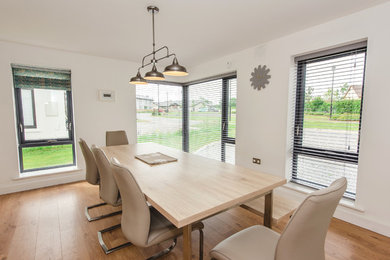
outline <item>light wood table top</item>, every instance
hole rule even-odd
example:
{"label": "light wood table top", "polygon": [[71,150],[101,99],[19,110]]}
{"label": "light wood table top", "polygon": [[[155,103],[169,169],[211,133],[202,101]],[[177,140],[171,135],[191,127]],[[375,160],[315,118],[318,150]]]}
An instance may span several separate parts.
{"label": "light wood table top", "polygon": [[[286,178],[258,172],[234,165],[221,162],[152,143],[105,147],[101,147],[109,159],[115,157],[132,172],[150,204],[154,207],[176,226],[180,228],[203,219],[230,208],[241,204],[272,191],[273,189],[286,183]],[[160,152],[178,159],[178,161],[159,165],[151,166],[135,158],[135,155],[150,153]]]}

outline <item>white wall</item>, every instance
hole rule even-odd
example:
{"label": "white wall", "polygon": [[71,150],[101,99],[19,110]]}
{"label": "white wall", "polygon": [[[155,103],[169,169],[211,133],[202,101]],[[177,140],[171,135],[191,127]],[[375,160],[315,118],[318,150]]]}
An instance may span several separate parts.
{"label": "white wall", "polygon": [[[65,69],[70,69],[72,73],[72,88],[74,112],[75,138],[84,138],[88,144],[105,145],[105,131],[122,129],[126,130],[130,142],[136,142],[135,95],[134,87],[128,84],[129,78],[137,69],[137,64],[128,62],[73,53],[0,41],[0,86],[1,90],[0,101],[0,119],[1,123],[0,132],[1,139],[0,152],[0,194],[85,179],[84,159],[77,143],[76,142],[77,164],[81,170],[59,174],[23,179],[17,179],[19,175],[15,121],[12,73],[10,64],[13,63],[41,67]],[[98,89],[112,90],[116,91],[116,101],[111,103],[98,101]]]}
{"label": "white wall", "polygon": [[[280,38],[252,48],[217,59],[190,69],[190,80],[196,79],[236,70],[238,77],[236,163],[240,165],[260,171],[287,177],[290,173],[291,144],[290,139],[292,124],[289,113],[292,79],[293,56],[320,50],[368,38],[367,61],[359,162],[356,205],[364,209],[364,213],[355,210],[343,207],[338,208],[335,216],[386,235],[390,237],[390,170],[389,166],[390,156],[389,150],[390,144],[390,122],[386,112],[389,111],[390,89],[388,75],[390,55],[389,49],[390,43],[390,2],[360,12]],[[271,70],[270,84],[260,91],[254,91],[250,85],[251,71],[260,64],[266,64]],[[251,163],[251,157],[257,157],[262,159],[262,165],[257,166]],[[256,28],[251,28],[248,24],[248,29],[256,33]],[[294,193],[297,197],[302,195]]]}

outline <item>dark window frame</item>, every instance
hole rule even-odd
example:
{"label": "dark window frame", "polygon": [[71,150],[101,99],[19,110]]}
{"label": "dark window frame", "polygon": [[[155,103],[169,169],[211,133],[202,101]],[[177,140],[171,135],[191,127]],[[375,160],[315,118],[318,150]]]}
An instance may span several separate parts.
{"label": "dark window frame", "polygon": [[221,161],[225,163],[226,148],[226,144],[231,144],[235,145],[236,139],[228,136],[228,126],[229,122],[228,117],[229,104],[230,100],[229,93],[229,80],[237,79],[236,73],[230,73],[226,74],[193,81],[180,84],[176,83],[168,82],[148,82],[150,83],[157,84],[168,85],[172,84],[182,88],[182,150],[189,153],[189,118],[190,114],[189,109],[189,88],[193,85],[200,83],[210,82],[216,80],[222,80],[222,98],[221,129]]}
{"label": "dark window frame", "polygon": [[[69,134],[69,138],[48,139],[32,140],[26,140],[24,135],[25,129],[30,129],[24,125],[22,101],[21,88],[14,88],[14,92],[16,111],[16,125],[18,140],[18,147],[19,161],[20,173],[30,172],[72,166],[76,166],[76,160],[74,138],[73,114],[72,95],[71,90],[66,91],[66,100],[67,126]],[[57,165],[53,166],[30,169],[24,169],[23,164],[23,148],[43,146],[50,146],[65,145],[70,143],[72,146],[72,151],[73,161],[71,164]]]}
{"label": "dark window frame", "polygon": [[221,129],[221,161],[225,163],[226,151],[226,144],[235,144],[235,138],[229,137],[228,134],[228,117],[229,95],[229,80],[237,78],[236,74],[232,75],[217,77],[213,77],[206,79],[183,84],[183,115],[182,120],[183,124],[182,139],[183,144],[181,149],[186,152],[189,152],[189,97],[188,91],[191,86],[199,83],[203,83],[216,80],[222,80],[222,93]]}
{"label": "dark window frame", "polygon": [[231,144],[235,145],[235,138],[231,137],[230,138],[228,134],[229,126],[229,108],[230,98],[229,93],[230,93],[229,89],[230,85],[229,86],[229,81],[236,78],[236,76],[230,76],[232,77],[228,77],[222,78],[222,108],[221,137],[221,161],[225,163],[226,149],[226,144]]}
{"label": "dark window frame", "polygon": [[[328,53],[325,55],[320,55],[297,61],[296,99],[294,119],[294,131],[292,165],[292,177],[291,182],[318,189],[326,187],[325,185],[299,178],[297,174],[298,155],[305,155],[310,157],[354,164],[358,164],[359,151],[362,114],[363,105],[364,89],[367,51],[367,46],[362,47],[353,48],[332,53]],[[335,150],[306,147],[302,145],[303,135],[305,96],[305,92],[306,64],[310,63],[310,60],[315,60],[315,62],[329,60],[350,55],[353,52],[365,54],[364,66],[363,71],[364,71],[362,85],[362,94],[360,106],[360,111],[358,135],[357,151],[356,153],[339,151]],[[357,194],[346,191],[347,198],[354,198]]]}
{"label": "dark window frame", "polygon": [[31,125],[24,125],[24,128],[32,129],[36,129],[37,128],[36,117],[35,99],[35,94],[33,89],[29,89],[31,93],[32,112],[33,114],[33,124]]}

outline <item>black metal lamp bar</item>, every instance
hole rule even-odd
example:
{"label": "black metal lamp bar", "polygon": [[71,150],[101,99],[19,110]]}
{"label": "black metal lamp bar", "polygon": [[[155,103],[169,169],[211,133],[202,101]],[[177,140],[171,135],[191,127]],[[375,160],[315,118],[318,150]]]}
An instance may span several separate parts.
{"label": "black metal lamp bar", "polygon": [[[183,76],[188,74],[185,68],[178,63],[175,53],[170,53],[169,49],[166,45],[156,50],[155,45],[155,32],[154,15],[159,12],[159,8],[155,6],[147,6],[147,10],[152,13],[152,33],[153,41],[152,45],[153,51],[143,57],[142,61],[142,65],[138,68],[138,72],[135,77],[131,78],[130,83],[133,84],[147,84],[145,79],[154,80],[164,80],[165,78],[163,74],[157,71],[156,64],[158,61],[174,56],[173,63],[165,68],[164,74],[173,76]],[[152,70],[146,73],[144,79],[140,74],[140,69],[150,65],[153,64]],[[156,59],[156,54],[165,49],[166,51],[166,55],[162,57]],[[145,58],[152,56],[150,63],[145,64]]]}

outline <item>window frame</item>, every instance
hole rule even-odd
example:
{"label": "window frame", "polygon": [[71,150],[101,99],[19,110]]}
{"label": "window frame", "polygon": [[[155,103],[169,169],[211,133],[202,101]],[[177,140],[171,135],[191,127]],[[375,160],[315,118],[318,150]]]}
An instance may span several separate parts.
{"label": "window frame", "polygon": [[[67,116],[68,120],[67,125],[69,136],[68,138],[47,139],[31,140],[26,140],[24,135],[25,129],[31,129],[24,125],[23,111],[22,100],[21,88],[14,88],[15,107],[16,121],[16,125],[18,141],[18,147],[19,165],[20,173],[31,172],[42,170],[52,169],[65,167],[72,166],[76,166],[76,159],[74,139],[73,109],[72,96],[72,91],[67,89],[66,93],[66,97],[67,102],[66,106],[67,110]],[[70,164],[59,165],[44,167],[29,169],[24,169],[23,164],[23,148],[43,146],[50,146],[65,145],[70,143],[72,146],[72,150],[73,162]],[[35,104],[34,107],[34,120],[36,126],[35,109]],[[41,68],[33,68],[39,70],[39,69],[46,70]],[[36,89],[32,88],[32,93],[34,93],[33,89]]]}
{"label": "window frame", "polygon": [[229,119],[228,117],[230,97],[229,96],[229,81],[233,79],[237,79],[237,74],[235,72],[221,75],[218,75],[202,79],[192,81],[184,83],[178,83],[163,81],[148,81],[148,83],[166,85],[175,85],[182,88],[182,151],[189,152],[190,136],[189,124],[190,116],[189,89],[192,85],[217,80],[222,80],[222,84],[221,123],[221,161],[225,163],[226,151],[226,144],[231,144],[235,145],[237,139],[229,136],[228,135],[229,123]]}
{"label": "window frame", "polygon": [[232,77],[228,77],[222,78],[222,115],[221,123],[222,127],[221,136],[221,161],[225,163],[226,151],[226,144],[230,144],[235,145],[236,143],[236,138],[230,137],[228,132],[229,128],[229,109],[230,99],[229,92],[230,94],[229,88],[230,86],[229,81],[236,78],[236,76],[230,76]]}
{"label": "window frame", "polygon": [[[31,93],[31,100],[32,108],[33,120],[33,124],[31,125],[24,125],[24,128],[31,129],[35,129],[37,128],[36,117],[35,99],[35,96],[34,89],[26,89],[24,90],[29,90]],[[23,104],[20,105],[23,106]],[[24,120],[23,121],[24,123]]]}
{"label": "window frame", "polygon": [[[298,155],[304,155],[314,158],[347,163],[358,165],[358,161],[360,144],[360,138],[362,114],[366,68],[367,46],[359,46],[365,43],[359,43],[357,47],[353,45],[349,49],[348,46],[341,49],[339,48],[334,51],[327,51],[321,54],[315,55],[308,55],[308,57],[296,60],[297,68],[296,77],[296,95],[294,117],[294,124],[292,158],[292,175],[291,182],[314,188],[324,188],[326,185],[299,178],[297,173]],[[358,135],[357,152],[350,152],[310,147],[306,147],[302,145],[303,137],[303,133],[305,98],[305,92],[306,88],[305,84],[306,78],[306,64],[315,59],[315,62],[329,60],[350,55],[354,51],[357,53],[364,53],[365,57],[364,62],[362,86],[362,94],[361,98]],[[347,198],[355,197],[357,195],[346,190]]]}

